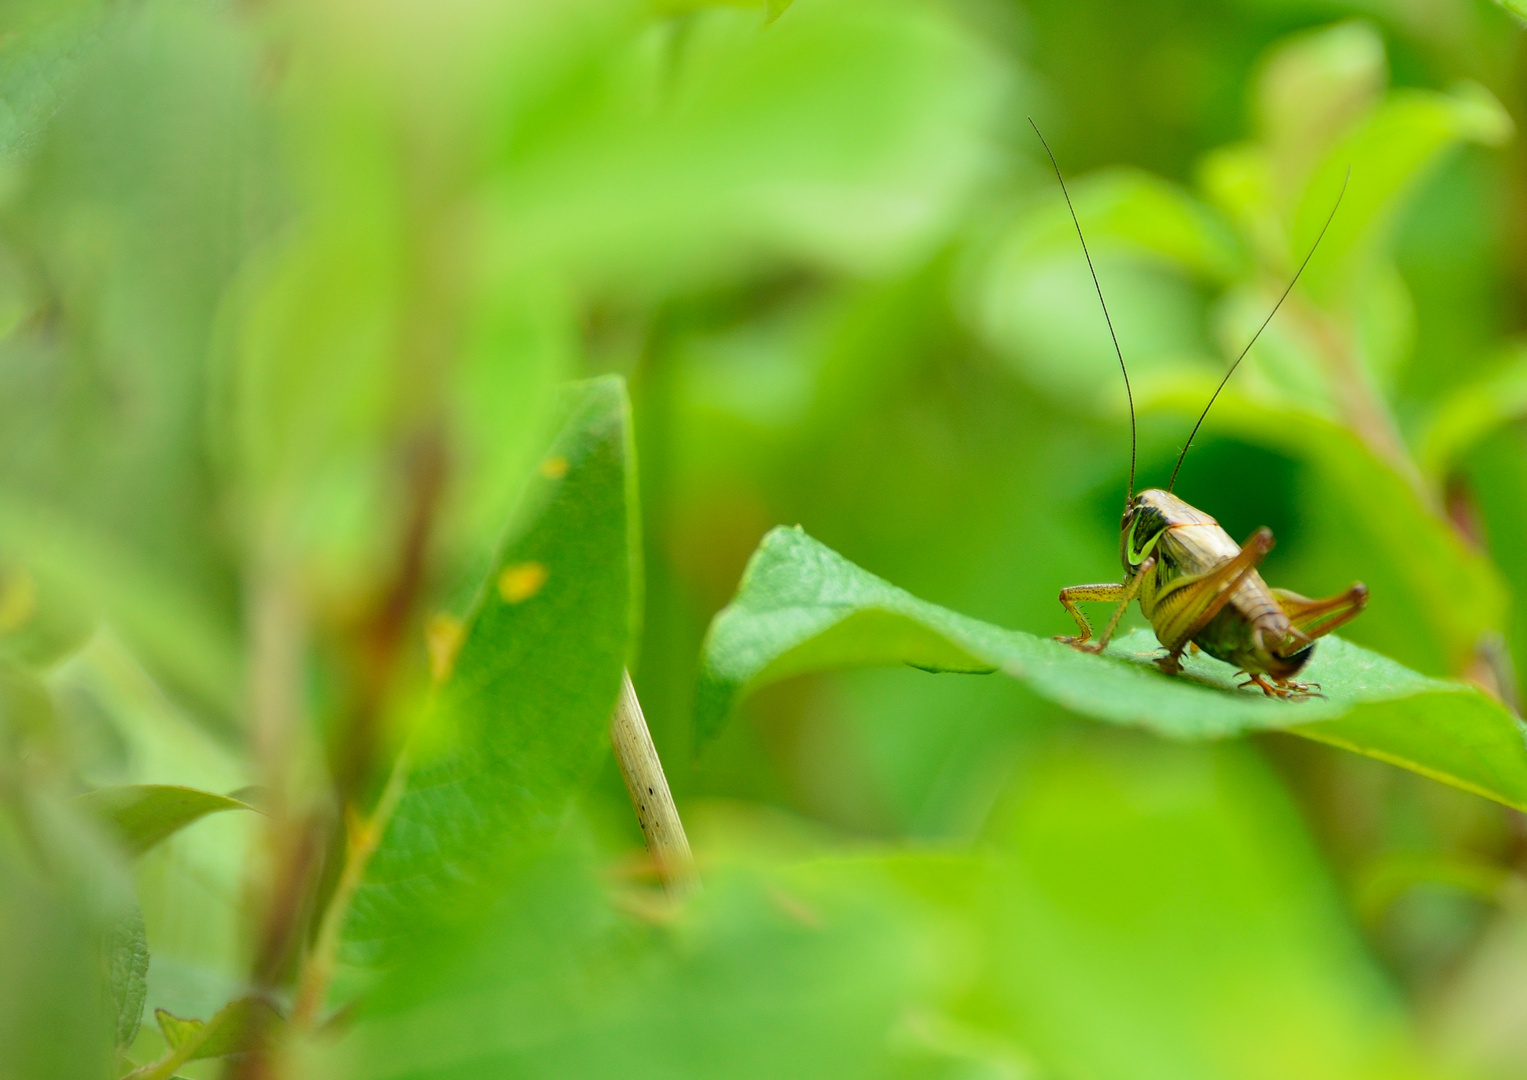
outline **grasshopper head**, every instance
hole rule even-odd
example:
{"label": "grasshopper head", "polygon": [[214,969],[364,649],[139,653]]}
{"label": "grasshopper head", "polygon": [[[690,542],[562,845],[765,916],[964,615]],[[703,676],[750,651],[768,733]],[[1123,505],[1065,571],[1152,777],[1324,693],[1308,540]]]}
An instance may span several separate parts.
{"label": "grasshopper head", "polygon": [[1121,560],[1126,571],[1132,573],[1154,550],[1158,542],[1169,528],[1181,525],[1213,523],[1213,519],[1171,493],[1160,489],[1146,489],[1135,495],[1128,504],[1121,525]]}

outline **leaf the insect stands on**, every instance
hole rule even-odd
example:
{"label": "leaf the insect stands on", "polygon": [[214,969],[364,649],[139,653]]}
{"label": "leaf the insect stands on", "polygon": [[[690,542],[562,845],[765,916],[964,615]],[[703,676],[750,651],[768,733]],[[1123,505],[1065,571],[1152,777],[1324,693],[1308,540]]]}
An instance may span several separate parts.
{"label": "leaf the insect stands on", "polygon": [[471,905],[507,867],[557,830],[572,802],[591,783],[608,748],[607,728],[633,628],[634,597],[639,593],[628,404],[622,380],[608,376],[576,387],[566,424],[548,452],[460,629],[458,647],[436,658],[441,684],[407,758],[411,772],[354,901],[344,935],[351,949],[374,953],[436,919]]}
{"label": "leaf the insect stands on", "polygon": [[777,528],[764,539],[745,572],[738,594],[711,624],[703,652],[696,721],[700,738],[715,734],[742,696],[788,676],[837,668],[904,663],[934,672],[1001,672],[1077,714],[1112,723],[1137,726],[1174,739],[1220,738],[1260,730],[1283,730],[1379,758],[1514,807],[1527,809],[1527,752],[1522,723],[1497,701],[1468,684],[1422,676],[1380,655],[1333,637],[1321,641],[1306,673],[1323,688],[1323,697],[1295,702],[1265,700],[1260,693],[1236,690],[1233,668],[1201,655],[1188,658],[1182,677],[1167,677],[1152,665],[1159,649],[1147,630],[1124,635],[1102,656],[1085,655],[1055,641],[985,623],[921,600],[853,564],[798,529]]}

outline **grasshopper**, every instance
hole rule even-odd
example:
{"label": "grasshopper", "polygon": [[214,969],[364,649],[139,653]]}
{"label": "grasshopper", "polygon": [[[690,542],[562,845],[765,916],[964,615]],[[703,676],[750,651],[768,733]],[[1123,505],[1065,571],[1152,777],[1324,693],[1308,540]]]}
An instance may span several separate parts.
{"label": "grasshopper", "polygon": [[[1124,378],[1131,423],[1131,456],[1129,484],[1121,526],[1120,550],[1125,582],[1063,587],[1058,598],[1081,632],[1056,638],[1084,652],[1102,653],[1131,602],[1137,600],[1166,653],[1155,661],[1165,673],[1176,675],[1181,669],[1181,654],[1191,645],[1237,668],[1246,678],[1239,688],[1255,685],[1271,698],[1303,698],[1319,685],[1293,681],[1312,656],[1316,640],[1357,616],[1365,608],[1369,590],[1359,581],[1340,594],[1322,600],[1267,586],[1257,570],[1275,544],[1272,532],[1263,526],[1239,547],[1215,519],[1171,493],[1187,451],[1219,393],[1293,289],[1329,227],[1347,187],[1345,182],[1320,232],[1277,303],[1219,383],[1179,454],[1167,488],[1135,491],[1136,437],[1134,407],[1128,372],[1079,221],[1054,154],[1034,124],[1052,164],[1081,243]],[[1101,635],[1094,639],[1090,622],[1077,603],[1093,601],[1117,604]]]}

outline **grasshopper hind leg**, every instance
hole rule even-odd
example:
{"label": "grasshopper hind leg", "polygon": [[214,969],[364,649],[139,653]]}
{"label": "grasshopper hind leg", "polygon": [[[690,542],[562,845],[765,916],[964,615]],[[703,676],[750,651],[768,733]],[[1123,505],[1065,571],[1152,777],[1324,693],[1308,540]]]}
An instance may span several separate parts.
{"label": "grasshopper hind leg", "polygon": [[1272,593],[1287,616],[1300,640],[1311,643],[1354,618],[1365,609],[1369,594],[1366,586],[1359,581],[1342,593],[1323,599],[1311,599],[1286,589],[1272,588]]}
{"label": "grasshopper hind leg", "polygon": [[[1283,670],[1292,674],[1302,668],[1312,654],[1316,640],[1354,618],[1365,609],[1369,590],[1361,583],[1354,583],[1347,591],[1328,598],[1311,599],[1287,590],[1275,588],[1271,590],[1290,623],[1289,639],[1302,645],[1291,653],[1275,653],[1278,660],[1287,665]],[[1291,676],[1280,677],[1261,672],[1243,671],[1247,678],[1240,688],[1256,685],[1268,696],[1296,700],[1319,695],[1319,683],[1295,681]]]}

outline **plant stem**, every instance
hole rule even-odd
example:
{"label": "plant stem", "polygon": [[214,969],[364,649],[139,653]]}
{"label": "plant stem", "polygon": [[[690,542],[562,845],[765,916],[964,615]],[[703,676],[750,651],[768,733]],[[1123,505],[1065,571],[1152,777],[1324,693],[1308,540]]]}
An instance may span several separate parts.
{"label": "plant stem", "polygon": [[611,719],[611,738],[617,760],[647,845],[666,890],[672,897],[683,898],[698,889],[699,882],[690,848],[661,764],[628,673],[623,669],[618,699]]}
{"label": "plant stem", "polygon": [[305,1027],[315,1021],[325,999],[336,961],[341,934],[350,903],[404,789],[408,770],[408,754],[406,749],[397,756],[388,783],[369,818],[362,819],[356,814],[348,824],[348,839],[345,862],[340,877],[325,909],[318,935],[302,969],[292,1013],[292,1024]]}

